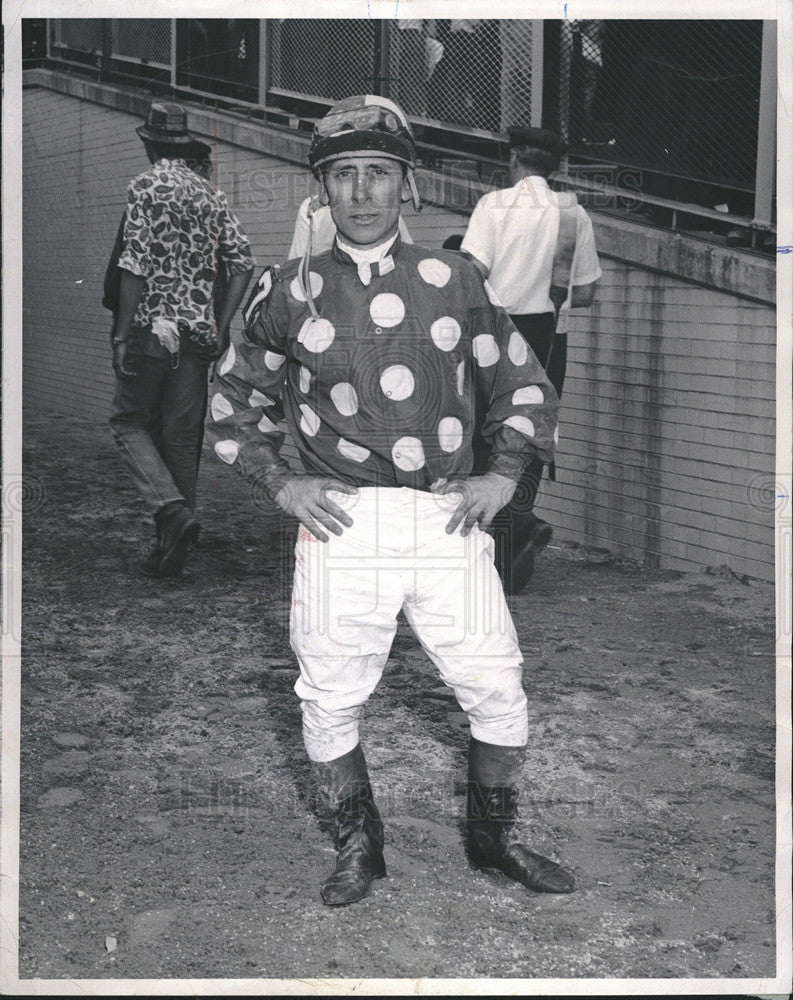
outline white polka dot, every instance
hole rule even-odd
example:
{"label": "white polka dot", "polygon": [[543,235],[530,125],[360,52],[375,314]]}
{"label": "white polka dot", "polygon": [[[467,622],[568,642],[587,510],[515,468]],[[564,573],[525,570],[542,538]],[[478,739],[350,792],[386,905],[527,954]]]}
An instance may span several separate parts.
{"label": "white polka dot", "polygon": [[508,355],[513,364],[520,366],[524,364],[528,358],[528,347],[526,342],[522,336],[518,331],[513,331],[510,337],[508,348]]}
{"label": "white polka dot", "polygon": [[411,472],[419,469],[425,464],[425,458],[421,441],[417,438],[408,436],[399,439],[392,447],[392,457],[395,465],[401,470]]}
{"label": "white polka dot", "polygon": [[259,431],[264,434],[276,432],[278,427],[266,416],[262,416],[257,425]]}
{"label": "white polka dot", "polygon": [[234,345],[230,344],[219,364],[218,369],[219,375],[224,376],[233,368],[236,361],[236,353]]}
{"label": "white polka dot", "polygon": [[221,393],[217,393],[213,395],[210,406],[211,415],[213,420],[218,421],[226,417],[233,415],[233,407],[229,400]]}
{"label": "white polka dot", "polygon": [[310,387],[311,377],[311,373],[305,366],[301,366],[299,372],[299,386],[302,393],[308,393]]}
{"label": "white polka dot", "polygon": [[285,356],[279,353],[266,350],[264,360],[267,368],[272,371],[277,371],[283,364],[285,360]]}
{"label": "white polka dot", "polygon": [[380,385],[383,392],[387,397],[395,401],[401,401],[412,395],[415,385],[414,375],[405,365],[393,365],[385,369],[380,377]]}
{"label": "white polka dot", "polygon": [[430,333],[433,341],[440,350],[449,351],[453,349],[459,341],[461,334],[461,329],[457,320],[449,316],[444,316],[431,324]]}
{"label": "white polka dot", "polygon": [[465,373],[466,365],[465,361],[461,361],[458,365],[456,370],[457,386],[458,395],[463,395],[465,387]]}
{"label": "white polka dot", "polygon": [[544,400],[544,396],[542,391],[538,385],[532,385],[531,386],[519,388],[513,393],[512,400],[513,405],[528,404],[541,404]]}
{"label": "white polka dot", "polygon": [[337,383],[330,391],[331,400],[340,414],[346,416],[352,416],[358,411],[358,400],[356,392],[353,386],[349,383]]}
{"label": "white polka dot", "polygon": [[224,440],[216,443],[214,447],[215,454],[223,461],[231,465],[237,458],[239,451],[239,446],[237,442],[233,440]]}
{"label": "white polka dot", "polygon": [[559,444],[559,426],[557,425],[554,430],[553,435],[553,439],[555,444]]}
{"label": "white polka dot", "polygon": [[312,437],[316,435],[320,426],[320,420],[317,414],[306,404],[300,404],[300,410],[302,414],[300,425],[302,431],[307,435]]}
{"label": "white polka dot", "polygon": [[481,367],[488,367],[498,362],[500,353],[499,349],[494,337],[490,334],[481,334],[473,338],[473,353]]}
{"label": "white polka dot", "polygon": [[370,315],[373,322],[382,327],[394,327],[401,323],[405,315],[405,307],[401,298],[393,293],[380,293],[374,297],[370,305]]}
{"label": "white polka dot", "polygon": [[257,390],[253,390],[248,398],[248,402],[251,407],[255,407],[261,405],[273,405],[273,400],[259,391]]}
{"label": "white polka dot", "polygon": [[456,451],[462,443],[463,437],[463,426],[459,419],[452,417],[446,417],[439,422],[438,429],[438,435],[441,449],[448,453]]}
{"label": "white polka dot", "polygon": [[508,418],[503,422],[523,434],[530,437],[534,437],[535,433],[535,428],[533,422],[524,416],[514,415]]}
{"label": "white polka dot", "polygon": [[304,323],[298,334],[298,341],[309,351],[313,353],[320,353],[326,350],[332,344],[335,337],[335,329],[329,321],[321,317],[309,317]]}
{"label": "white polka dot", "polygon": [[485,279],[484,284],[485,290],[489,300],[493,305],[500,307],[502,304],[499,299],[489,282]]}
{"label": "white polka dot", "polygon": [[362,462],[366,460],[371,453],[368,449],[355,444],[340,437],[337,447],[338,451],[344,456],[356,462]]}
{"label": "white polka dot", "polygon": [[[323,287],[323,280],[321,275],[315,272],[311,271],[309,277],[312,295],[315,298],[319,296]],[[290,284],[290,291],[292,295],[297,301],[304,302],[307,300],[297,275]]]}
{"label": "white polka dot", "polygon": [[448,282],[451,275],[451,270],[449,266],[436,258],[428,258],[421,261],[418,265],[418,270],[420,275],[425,282],[440,288],[444,287]]}

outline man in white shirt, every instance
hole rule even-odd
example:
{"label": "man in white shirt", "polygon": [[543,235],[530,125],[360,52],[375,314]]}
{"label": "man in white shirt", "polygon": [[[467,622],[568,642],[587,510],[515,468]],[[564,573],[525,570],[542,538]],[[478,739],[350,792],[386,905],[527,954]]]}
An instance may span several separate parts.
{"label": "man in white shirt", "polygon": [[[543,365],[560,398],[563,385],[567,351],[566,324],[570,307],[588,307],[593,301],[596,282],[602,275],[596,251],[591,221],[573,193],[551,191],[546,178],[557,169],[566,146],[559,136],[547,129],[522,127],[509,129],[511,187],[490,192],[479,201],[471,217],[462,246],[486,276],[496,296]],[[536,554],[551,540],[552,527],[531,513],[542,473],[542,462],[530,463],[511,503],[503,513],[511,527],[510,543],[498,561],[507,593],[518,593],[532,576]],[[565,288],[554,304],[551,292],[555,266],[565,277]]]}

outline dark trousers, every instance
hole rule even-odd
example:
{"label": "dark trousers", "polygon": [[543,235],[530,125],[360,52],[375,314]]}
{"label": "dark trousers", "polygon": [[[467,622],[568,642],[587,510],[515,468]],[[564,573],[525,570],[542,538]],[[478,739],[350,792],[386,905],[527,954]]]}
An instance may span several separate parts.
{"label": "dark trousers", "polygon": [[[557,395],[561,398],[566,368],[567,346],[567,335],[554,335],[555,319],[553,313],[540,314],[510,315],[511,319],[539,360],[556,391]],[[530,513],[535,503],[544,464],[539,458],[534,458],[526,469],[519,483],[514,497],[507,509],[514,505],[516,513]],[[550,468],[552,479],[554,475],[553,465]]]}
{"label": "dark trousers", "polygon": [[110,423],[115,442],[149,511],[153,514],[168,502],[183,500],[194,510],[196,499],[196,488],[207,403],[207,380],[208,362],[198,349],[189,343],[183,345],[177,360],[150,334],[142,342],[136,337],[130,345],[134,352],[127,355],[125,367],[136,374],[128,378],[117,380]]}
{"label": "dark trousers", "polygon": [[[535,458],[528,465],[519,481],[512,499],[495,517],[492,528],[497,548],[497,564],[504,560],[513,546],[517,546],[538,519],[533,513],[544,464],[539,458]],[[554,335],[555,319],[553,312],[543,314],[509,315],[512,321],[544,368],[557,393],[561,397],[566,367],[567,335]],[[478,471],[484,471],[486,467],[486,457],[479,458],[480,452],[476,449]]]}

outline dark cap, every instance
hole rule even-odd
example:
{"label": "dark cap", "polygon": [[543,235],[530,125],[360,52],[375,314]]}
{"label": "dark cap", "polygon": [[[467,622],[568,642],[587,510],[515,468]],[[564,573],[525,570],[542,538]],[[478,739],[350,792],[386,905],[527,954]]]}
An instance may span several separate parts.
{"label": "dark cap", "polygon": [[187,128],[187,113],[183,106],[177,103],[155,101],[150,105],[145,124],[135,129],[142,139],[177,147],[184,152],[205,155],[211,151],[211,146],[194,136]]}
{"label": "dark cap", "polygon": [[528,147],[545,150],[560,155],[567,152],[568,146],[558,134],[549,129],[519,126],[507,128],[510,148],[519,147]]}

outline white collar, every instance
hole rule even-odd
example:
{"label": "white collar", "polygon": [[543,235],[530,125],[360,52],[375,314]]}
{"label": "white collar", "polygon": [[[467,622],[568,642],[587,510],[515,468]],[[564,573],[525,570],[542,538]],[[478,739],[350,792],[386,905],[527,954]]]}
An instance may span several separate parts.
{"label": "white collar", "polygon": [[546,178],[540,175],[527,174],[513,186],[518,189],[522,188],[525,190],[526,186],[530,185],[534,187],[549,188],[548,182]]}
{"label": "white collar", "polygon": [[397,237],[398,231],[393,237],[375,246],[367,247],[358,247],[349,245],[337,234],[336,238],[339,248],[349,255],[356,264],[371,264],[379,260],[385,256],[391,248]]}

